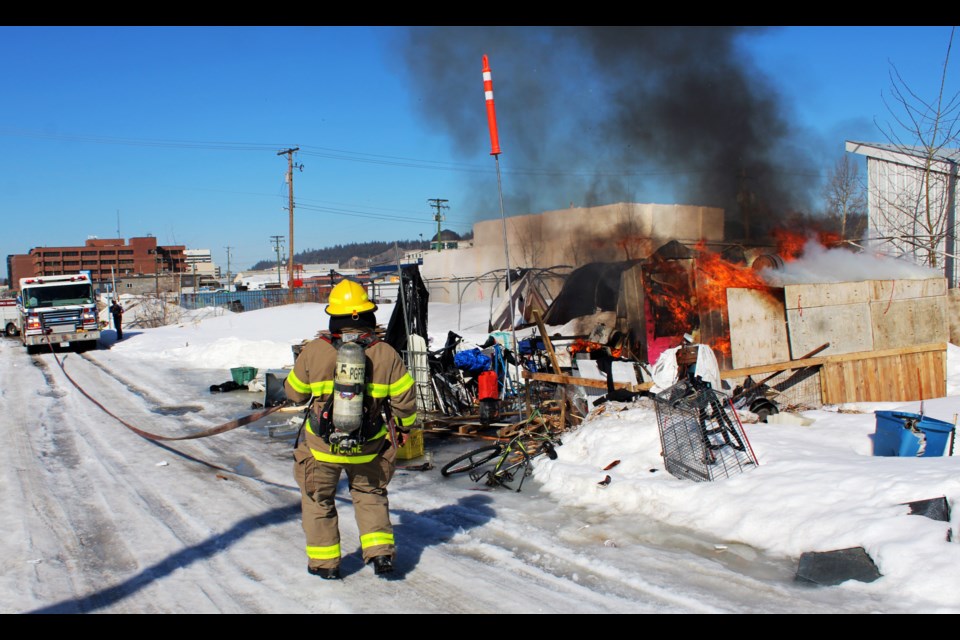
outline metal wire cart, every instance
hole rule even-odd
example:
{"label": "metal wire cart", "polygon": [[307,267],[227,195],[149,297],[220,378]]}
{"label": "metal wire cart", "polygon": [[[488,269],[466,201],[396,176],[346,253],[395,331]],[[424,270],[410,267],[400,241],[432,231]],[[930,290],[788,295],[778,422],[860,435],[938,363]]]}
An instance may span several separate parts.
{"label": "metal wire cart", "polygon": [[756,466],[757,462],[734,409],[726,395],[717,391],[698,377],[691,376],[654,396],[663,455],[666,470],[676,477],[700,482],[726,478]]}

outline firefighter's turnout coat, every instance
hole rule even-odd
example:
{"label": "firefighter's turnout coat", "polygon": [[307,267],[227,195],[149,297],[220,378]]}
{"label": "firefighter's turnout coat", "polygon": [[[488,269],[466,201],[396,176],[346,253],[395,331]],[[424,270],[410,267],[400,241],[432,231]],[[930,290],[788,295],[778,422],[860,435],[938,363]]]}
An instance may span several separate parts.
{"label": "firefighter's turnout coat", "polygon": [[[332,568],[340,566],[341,550],[335,496],[337,485],[342,472],[347,474],[358,526],[364,562],[381,555],[395,556],[395,547],[386,488],[394,473],[397,446],[390,441],[388,428],[382,416],[385,403],[389,403],[392,416],[401,431],[406,431],[416,420],[416,398],[414,381],[397,352],[388,343],[376,342],[365,348],[364,406],[375,419],[364,424],[362,443],[345,450],[329,444],[318,434],[319,428],[308,418],[304,426],[303,436],[294,452],[294,475],[301,490],[302,518],[309,568]],[[286,396],[298,405],[312,398],[313,411],[307,415],[317,416],[333,393],[337,349],[323,334],[318,338],[306,344],[296,359],[295,365],[285,382]]]}

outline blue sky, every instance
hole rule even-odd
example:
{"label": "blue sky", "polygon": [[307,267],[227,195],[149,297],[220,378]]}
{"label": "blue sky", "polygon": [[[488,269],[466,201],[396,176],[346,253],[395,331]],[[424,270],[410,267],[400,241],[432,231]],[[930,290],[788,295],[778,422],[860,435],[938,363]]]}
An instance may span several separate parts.
{"label": "blue sky", "polygon": [[[499,217],[497,164],[490,154],[481,75],[481,55],[490,55],[502,151],[499,158],[506,216],[606,201],[705,203],[688,182],[647,166],[625,160],[625,150],[606,146],[617,134],[606,115],[614,103],[642,123],[634,134],[658,130],[645,112],[653,102],[629,103],[624,87],[672,83],[668,55],[625,60],[610,42],[604,69],[584,61],[584,49],[567,49],[565,43],[578,38],[577,28],[556,34],[545,30],[468,28],[412,30],[400,27],[250,27],[0,27],[0,79],[5,93],[0,105],[0,256],[28,252],[32,247],[82,244],[87,237],[155,235],[160,243],[208,249],[225,270],[229,246],[233,272],[275,255],[271,236],[288,234],[285,148],[299,147],[295,180],[295,250],[371,240],[429,239],[437,229],[428,199],[448,199],[444,227],[466,233],[476,219]],[[737,33],[731,54],[747,82],[765,87],[758,97],[771,102],[792,134],[771,152],[787,159],[801,143],[810,195],[843,151],[845,139],[884,141],[874,121],[891,119],[880,94],[889,93],[891,62],[915,91],[927,98],[936,94],[951,27],[780,27]],[[732,107],[712,104],[714,98],[728,98],[742,86],[711,80],[711,92],[689,101],[701,117]],[[674,170],[699,151],[700,137],[676,141],[654,140]],[[710,55],[708,27],[692,38],[705,46],[692,57],[693,65],[722,68],[725,57]],[[948,96],[960,89],[958,51],[949,66]],[[638,41],[654,34],[627,30],[615,35]]]}

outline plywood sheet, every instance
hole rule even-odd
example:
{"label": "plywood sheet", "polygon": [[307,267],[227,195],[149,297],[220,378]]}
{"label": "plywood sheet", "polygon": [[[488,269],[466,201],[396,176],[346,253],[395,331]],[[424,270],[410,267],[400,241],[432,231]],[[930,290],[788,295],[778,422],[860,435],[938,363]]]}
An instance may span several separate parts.
{"label": "plywood sheet", "polygon": [[870,283],[866,281],[859,282],[825,283],[793,285],[784,285],[784,301],[787,309],[802,309],[834,305],[865,303],[869,302],[871,298],[871,290]]}
{"label": "plywood sheet", "polygon": [[781,362],[790,360],[790,351],[782,292],[766,291],[741,288],[730,288],[726,290],[730,333],[732,367],[739,368]]}
{"label": "plywood sheet", "polygon": [[791,355],[793,359],[799,358],[825,343],[830,342],[830,347],[819,355],[823,356],[858,352],[873,351],[873,333],[869,304],[865,302],[857,304],[847,304],[822,307],[808,307],[788,309],[786,313]]}
{"label": "plywood sheet", "polygon": [[947,320],[947,307],[946,296],[939,296],[885,301],[874,301],[870,305],[875,350],[920,344],[944,342],[949,342],[949,326]]}
{"label": "plywood sheet", "polygon": [[932,278],[919,280],[912,279],[890,280],[870,280],[871,298],[876,301],[898,300],[939,296],[945,296],[947,291],[946,278]]}

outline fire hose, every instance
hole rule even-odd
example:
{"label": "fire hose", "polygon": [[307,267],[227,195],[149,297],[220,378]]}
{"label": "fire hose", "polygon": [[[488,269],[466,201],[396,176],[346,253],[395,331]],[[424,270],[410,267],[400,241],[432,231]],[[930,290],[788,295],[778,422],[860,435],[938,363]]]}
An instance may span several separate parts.
{"label": "fire hose", "polygon": [[154,441],[171,441],[195,439],[217,435],[257,421],[281,409],[282,405],[270,407],[201,432],[183,436],[162,436],[144,431],[129,423],[113,413],[81,387],[69,374],[65,369],[63,364],[56,353],[47,333],[43,334],[60,369],[75,388],[104,412],[141,437]]}

